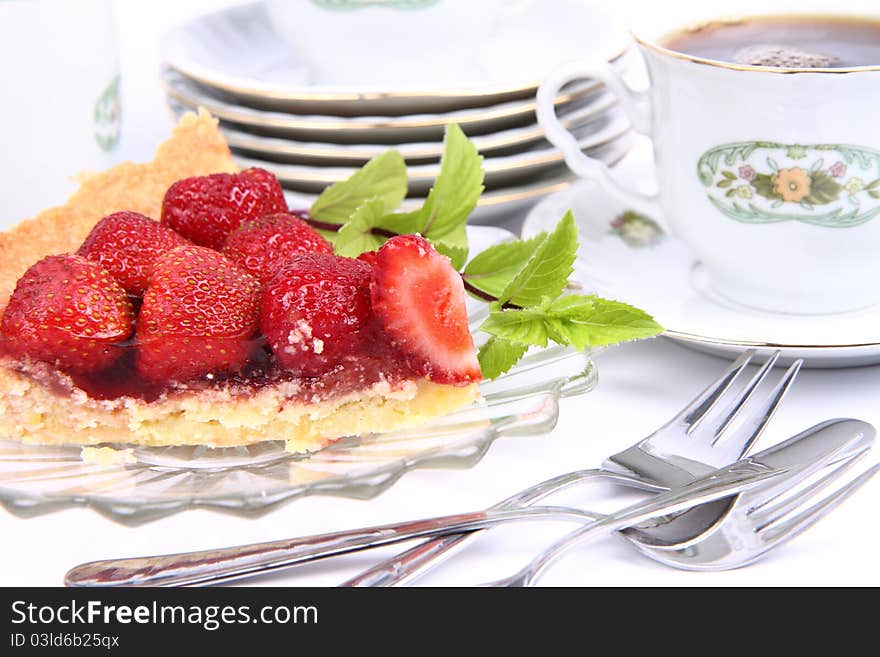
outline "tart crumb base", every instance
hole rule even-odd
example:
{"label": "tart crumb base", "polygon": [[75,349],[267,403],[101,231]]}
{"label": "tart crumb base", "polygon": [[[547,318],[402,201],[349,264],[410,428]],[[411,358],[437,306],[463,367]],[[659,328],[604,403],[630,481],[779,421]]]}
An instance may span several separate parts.
{"label": "tart crumb base", "polygon": [[285,440],[288,452],[313,451],[342,436],[388,431],[420,424],[468,405],[479,397],[478,385],[462,387],[435,384],[426,380],[408,381],[399,386],[378,383],[365,390],[315,403],[286,398],[283,386],[269,386],[247,396],[225,396],[224,391],[207,391],[203,394],[177,396],[149,403],[131,398],[101,401],[90,398],[82,392],[60,394],[21,373],[0,369],[0,435],[30,444],[89,445],[116,443],[145,446],[207,445],[214,447],[242,446],[269,440]]}

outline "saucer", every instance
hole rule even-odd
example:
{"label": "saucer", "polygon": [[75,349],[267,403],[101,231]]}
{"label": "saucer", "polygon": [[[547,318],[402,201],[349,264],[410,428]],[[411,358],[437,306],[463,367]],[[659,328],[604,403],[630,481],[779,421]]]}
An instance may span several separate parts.
{"label": "saucer", "polygon": [[[596,184],[588,181],[578,181],[565,190],[546,197],[533,208],[525,220],[522,232],[525,238],[553,227],[570,207],[579,224],[581,246],[575,266],[576,277],[592,292],[633,304],[652,314],[665,329],[664,336],[690,348],[725,357],[733,357],[752,347],[762,355],[781,349],[784,361],[803,358],[807,367],[823,368],[860,366],[880,363],[880,305],[858,311],[821,315],[778,314],[750,308],[724,299],[712,290],[703,266],[681,240],[664,234],[652,218],[626,213],[627,207]],[[624,185],[641,186],[653,179],[650,151],[640,144],[615,169],[615,175]]]}
{"label": "saucer", "polygon": [[[167,67],[161,74],[161,83],[168,100],[191,110],[203,107],[220,120],[252,132],[295,139],[328,142],[356,143],[361,142],[396,143],[410,141],[441,140],[446,126],[453,122],[472,135],[486,134],[502,130],[535,124],[536,101],[532,99],[513,101],[480,108],[469,108],[442,113],[395,116],[348,116],[297,114],[257,109],[232,102],[219,95],[212,95],[205,88]],[[591,82],[556,105],[560,112],[584,110],[595,104],[599,111],[609,108],[607,97],[597,85]]]}
{"label": "saucer", "polygon": [[594,55],[612,61],[619,59],[631,46],[631,38],[618,22],[595,7],[580,1],[544,0],[520,15],[512,27],[495,36],[467,66],[451,68],[453,84],[439,86],[430,73],[433,64],[418,53],[422,66],[412,78],[398,77],[399,88],[367,84],[354,85],[315,80],[306,60],[294,53],[279,35],[262,2],[227,7],[202,15],[174,29],[161,40],[160,51],[163,63],[188,77],[251,107],[301,114],[370,115],[397,115],[443,112],[533,98],[539,81],[560,62]]}
{"label": "saucer", "polygon": [[[487,191],[535,181],[541,176],[565,171],[563,153],[552,147],[501,157],[488,157],[483,160],[484,184]],[[357,168],[338,166],[318,166],[286,164],[265,157],[249,156],[234,151],[235,159],[241,168],[258,167],[272,171],[286,188],[318,194],[327,186],[349,178],[357,172]],[[633,137],[627,121],[620,117],[598,130],[581,135],[579,141],[582,150],[592,156],[609,163],[619,161],[632,146]],[[440,172],[440,164],[407,165],[408,191],[410,196],[426,196]]]}
{"label": "saucer", "polygon": [[[560,192],[570,187],[576,178],[566,170],[559,174],[539,176],[528,183],[482,192],[476,207],[468,218],[469,224],[504,224],[511,216],[522,215],[540,199],[552,194]],[[291,209],[310,207],[319,195],[285,189],[285,196]],[[405,198],[399,210],[406,212],[417,210],[424,203],[424,197]]]}
{"label": "saucer", "polygon": [[[221,121],[220,130],[232,149],[281,162],[329,166],[361,165],[388,150],[389,145],[368,143],[340,144],[329,142],[307,142],[286,138],[268,136],[236,128],[234,124]],[[528,125],[471,137],[471,141],[480,153],[487,157],[513,155],[529,150],[545,150],[554,148],[544,138],[544,132],[536,122]],[[616,115],[622,120],[616,107],[617,100],[608,93],[595,102],[560,113],[560,124],[578,134],[586,135],[600,130]],[[407,162],[415,164],[439,162],[444,150],[443,140],[423,142],[402,142],[393,146]],[[168,98],[168,104],[175,116],[190,110]],[[591,145],[600,144],[599,139]]]}

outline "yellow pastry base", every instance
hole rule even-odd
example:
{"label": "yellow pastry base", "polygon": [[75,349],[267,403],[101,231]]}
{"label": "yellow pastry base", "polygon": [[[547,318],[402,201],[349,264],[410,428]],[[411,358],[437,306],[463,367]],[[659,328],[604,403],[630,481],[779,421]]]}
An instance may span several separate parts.
{"label": "yellow pastry base", "polygon": [[434,384],[425,380],[409,381],[393,389],[383,382],[349,395],[313,403],[296,399],[296,383],[275,384],[247,394],[221,388],[204,391],[171,393],[153,402],[126,397],[105,401],[92,399],[71,385],[68,391],[57,389],[60,381],[70,381],[58,375],[55,385],[46,385],[26,374],[0,369],[0,435],[35,444],[80,444],[125,443],[149,446],[200,445],[223,447],[251,444],[267,440],[285,440],[289,451],[308,451],[316,449],[341,436],[386,431],[418,424],[466,405],[478,397],[477,386],[459,387]]}

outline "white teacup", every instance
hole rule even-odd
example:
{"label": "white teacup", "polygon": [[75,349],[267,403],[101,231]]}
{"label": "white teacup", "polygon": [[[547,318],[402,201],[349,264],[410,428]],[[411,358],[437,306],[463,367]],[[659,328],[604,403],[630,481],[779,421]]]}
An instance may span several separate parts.
{"label": "white teacup", "polygon": [[54,0],[0,0],[0,78],[2,82],[0,109],[3,137],[0,152],[0,179],[4,194],[0,206],[0,230],[45,208],[62,203],[77,186],[72,177],[85,170],[102,170],[116,159],[112,152],[118,143],[120,124],[119,63],[116,47],[113,0],[79,0],[75,2],[61,2]]}
{"label": "white teacup", "polygon": [[[580,61],[560,68],[543,83],[538,93],[538,118],[550,141],[564,151],[569,168],[582,177],[597,180],[636,210],[664,218],[667,230],[686,242],[705,267],[715,292],[733,301],[759,309],[789,313],[829,313],[857,309],[880,302],[880,122],[877,118],[880,99],[880,65],[830,69],[765,68],[704,59],[663,47],[664,36],[677,32],[657,19],[648,30],[637,26],[633,31],[647,65],[651,85],[646,92],[631,90],[605,61]],[[552,100],[567,82],[584,77],[600,79],[618,96],[636,129],[651,137],[654,147],[658,197],[620,188],[604,164],[583,154],[555,117]]]}

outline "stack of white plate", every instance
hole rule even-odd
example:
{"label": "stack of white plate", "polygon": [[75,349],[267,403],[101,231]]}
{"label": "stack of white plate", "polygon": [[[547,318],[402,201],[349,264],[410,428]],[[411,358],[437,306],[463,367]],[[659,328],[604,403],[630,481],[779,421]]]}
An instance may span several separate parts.
{"label": "stack of white plate", "polygon": [[[327,186],[351,175],[363,162],[392,147],[407,160],[410,183],[407,205],[417,206],[425,196],[438,172],[445,126],[455,121],[469,136],[484,156],[485,191],[471,220],[487,222],[521,210],[546,195],[565,188],[572,182],[561,153],[546,141],[536,121],[534,96],[540,74],[571,58],[601,56],[625,73],[640,63],[625,34],[612,20],[582,2],[544,0],[520,15],[520,25],[498,35],[484,52],[494,53],[491,67],[476,62],[459,76],[458,89],[440,88],[429,80],[403,80],[393,88],[344,85],[328,80],[313,80],[307,62],[282,38],[264,3],[235,6],[200,17],[175,29],[162,40],[162,79],[170,109],[177,115],[202,106],[219,119],[221,128],[241,167],[256,166],[272,171],[297,201],[306,205]],[[582,81],[563,90],[556,100],[558,114],[588,152],[611,164],[622,158],[632,145],[632,131],[615,100],[597,81]],[[518,70],[499,70],[498,54],[506,49],[531,49],[530,66],[511,65]],[[533,39],[521,43],[524,28],[539,25]]]}

